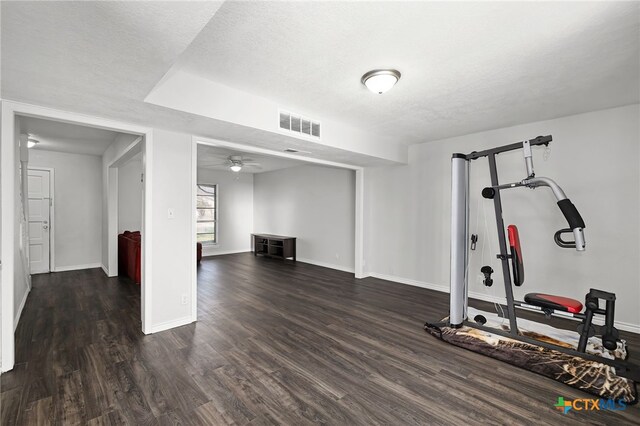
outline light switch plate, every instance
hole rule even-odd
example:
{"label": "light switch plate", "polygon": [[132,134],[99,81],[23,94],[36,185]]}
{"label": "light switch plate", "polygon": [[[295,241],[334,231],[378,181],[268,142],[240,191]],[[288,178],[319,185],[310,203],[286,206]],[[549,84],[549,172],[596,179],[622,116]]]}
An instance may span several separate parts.
{"label": "light switch plate", "polygon": [[175,215],[174,209],[169,208],[168,211],[168,219],[174,219]]}

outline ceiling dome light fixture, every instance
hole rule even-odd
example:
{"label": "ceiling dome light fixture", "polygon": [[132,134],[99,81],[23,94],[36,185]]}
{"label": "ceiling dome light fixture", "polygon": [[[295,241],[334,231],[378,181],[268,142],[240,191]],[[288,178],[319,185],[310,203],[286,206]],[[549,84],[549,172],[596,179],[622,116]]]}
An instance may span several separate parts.
{"label": "ceiling dome light fixture", "polygon": [[231,171],[235,172],[239,172],[242,168],[242,166],[238,164],[234,164],[230,166]]}
{"label": "ceiling dome light fixture", "polygon": [[32,138],[28,138],[27,141],[27,146],[28,148],[32,148],[36,146],[39,142],[38,140]]}
{"label": "ceiling dome light fixture", "polygon": [[378,70],[373,70],[366,73],[362,76],[361,81],[370,91],[380,94],[384,93],[392,88],[397,83],[401,76],[400,72],[394,69],[376,69]]}

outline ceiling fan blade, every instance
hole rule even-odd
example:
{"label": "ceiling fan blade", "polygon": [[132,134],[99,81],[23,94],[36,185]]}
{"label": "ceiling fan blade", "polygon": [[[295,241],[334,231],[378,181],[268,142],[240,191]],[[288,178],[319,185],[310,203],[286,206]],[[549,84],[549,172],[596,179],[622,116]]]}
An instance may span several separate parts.
{"label": "ceiling fan blade", "polygon": [[248,167],[259,169],[262,169],[262,166],[258,163],[252,163],[250,164],[244,163],[243,166]]}
{"label": "ceiling fan blade", "polygon": [[260,163],[255,161],[243,161],[242,164],[245,165],[251,166],[256,165],[260,166]]}
{"label": "ceiling fan blade", "polygon": [[208,163],[204,162],[206,163],[198,163],[198,166],[205,167],[210,167],[225,166],[229,166],[229,163]]}

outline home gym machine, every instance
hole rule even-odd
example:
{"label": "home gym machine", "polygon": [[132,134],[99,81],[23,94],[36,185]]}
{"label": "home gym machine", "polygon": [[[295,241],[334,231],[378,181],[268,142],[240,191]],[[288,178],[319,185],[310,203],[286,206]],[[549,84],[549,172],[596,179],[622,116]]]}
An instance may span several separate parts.
{"label": "home gym machine", "polygon": [[[594,315],[604,316],[604,325],[601,329],[602,345],[609,350],[617,349],[618,342],[618,332],[614,326],[615,294],[601,290],[591,289],[587,295],[584,305],[578,300],[546,294],[532,293],[526,294],[524,302],[514,300],[512,285],[521,286],[524,282],[524,271],[518,231],[515,225],[508,226],[505,233],[502,210],[501,191],[522,187],[529,188],[548,187],[554,194],[557,204],[568,223],[568,228],[557,231],[553,239],[560,248],[572,248],[582,253],[586,248],[584,232],[585,224],[578,211],[559,185],[551,179],[534,175],[532,147],[541,145],[548,146],[552,140],[552,136],[540,136],[534,139],[468,154],[455,153],[452,157],[451,264],[450,287],[450,314],[447,322],[425,324],[425,330],[433,329],[470,327],[511,339],[600,363],[613,367],[617,375],[633,381],[640,381],[640,367],[619,359],[611,359],[586,352],[587,341],[594,333],[592,322]],[[501,264],[506,296],[506,306],[502,305],[502,316],[508,319],[508,329],[487,327],[482,315],[471,321],[467,318],[469,247],[469,170],[471,161],[487,157],[492,185],[481,190],[483,198],[493,201],[500,252],[496,255]],[[542,313],[548,317],[555,315],[570,317],[581,320],[579,331],[580,337],[577,347],[572,348],[534,339],[519,332],[516,312],[517,308]],[[499,184],[496,160],[497,154],[523,149],[526,177],[519,182]],[[485,277],[484,283],[489,287],[492,283],[491,274],[494,270],[489,266],[483,266],[481,271]],[[573,240],[565,240],[564,234],[573,234]],[[475,234],[471,241],[474,246],[478,238]]]}

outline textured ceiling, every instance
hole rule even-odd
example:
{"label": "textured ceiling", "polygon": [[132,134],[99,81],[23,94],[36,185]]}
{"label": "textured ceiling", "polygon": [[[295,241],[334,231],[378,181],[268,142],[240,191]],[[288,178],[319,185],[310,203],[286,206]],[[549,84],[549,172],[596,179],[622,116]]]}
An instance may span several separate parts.
{"label": "textured ceiling", "polygon": [[[309,145],[300,139],[160,107],[144,102],[145,97],[170,69],[219,8],[221,2],[4,2],[0,3],[1,98],[133,123],[205,137],[214,138],[276,150],[291,148],[309,150]],[[361,166],[391,164],[386,160],[320,145],[313,147],[313,157]]]}
{"label": "textured ceiling", "polygon": [[239,173],[260,173],[308,164],[304,162],[285,158],[283,158],[251,153],[247,153],[235,150],[198,144],[198,151],[197,156],[198,164],[198,168],[203,168],[222,171],[229,171],[229,166],[223,164],[228,157],[237,155],[242,156],[244,161],[253,161],[260,164],[260,168],[244,167]]}
{"label": "textured ceiling", "polygon": [[106,130],[30,117],[19,117],[19,121],[20,133],[28,134],[40,142],[32,149],[37,150],[45,150],[80,154],[97,155],[102,155],[105,151],[118,135],[118,133]]}
{"label": "textured ceiling", "polygon": [[[633,2],[410,2],[226,2],[179,60],[179,68],[189,72],[249,92],[279,101],[286,107],[299,107],[323,117],[335,117],[363,129],[395,136],[400,143],[415,143],[638,102],[640,63],[639,2]],[[402,72],[402,78],[395,88],[382,96],[370,93],[359,82],[366,70],[395,67]]]}
{"label": "textured ceiling", "polygon": [[[277,150],[291,147],[311,151],[316,158],[363,166],[389,164],[388,161],[275,133],[144,103],[145,97],[170,70],[180,68],[218,82],[274,100],[288,108],[314,113],[318,118],[333,117],[366,131],[393,136],[399,143],[416,143],[489,129],[638,102],[639,32],[638,2],[544,3],[372,2],[227,2],[220,7],[220,2],[1,2],[1,94],[2,98]],[[396,88],[382,96],[371,94],[358,82],[362,73],[376,67],[396,67],[404,74]]]}

